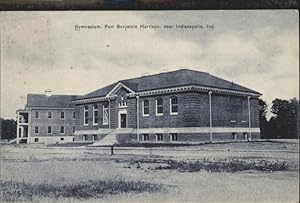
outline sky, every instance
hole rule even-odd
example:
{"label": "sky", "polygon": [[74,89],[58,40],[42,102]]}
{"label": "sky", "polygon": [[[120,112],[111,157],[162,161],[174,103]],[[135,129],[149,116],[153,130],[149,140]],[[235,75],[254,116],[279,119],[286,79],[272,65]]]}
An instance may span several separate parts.
{"label": "sky", "polygon": [[[0,12],[1,62],[1,118],[16,118],[16,110],[24,108],[27,93],[34,93],[43,94],[45,89],[51,89],[54,94],[63,94],[82,95],[120,80],[184,68],[207,72],[211,74],[247,87],[263,94],[261,98],[271,106],[273,98],[290,99],[294,97],[299,98],[299,13],[295,10],[263,10],[203,11],[69,11],[17,12]],[[116,25],[159,25],[160,28],[117,29]],[[164,28],[163,25],[202,25],[204,28]],[[75,29],[75,25],[99,25],[103,29]],[[115,28],[105,29],[105,25],[114,25]],[[210,28],[205,27],[210,24]]]}

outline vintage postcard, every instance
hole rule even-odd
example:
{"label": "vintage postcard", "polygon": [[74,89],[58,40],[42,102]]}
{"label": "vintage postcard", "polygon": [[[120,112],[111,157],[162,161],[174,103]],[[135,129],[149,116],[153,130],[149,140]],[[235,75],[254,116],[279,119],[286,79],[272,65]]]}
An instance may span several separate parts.
{"label": "vintage postcard", "polygon": [[223,10],[129,11],[1,11],[0,16],[1,119],[0,172],[0,202],[228,202],[299,202],[299,15],[298,10]]}

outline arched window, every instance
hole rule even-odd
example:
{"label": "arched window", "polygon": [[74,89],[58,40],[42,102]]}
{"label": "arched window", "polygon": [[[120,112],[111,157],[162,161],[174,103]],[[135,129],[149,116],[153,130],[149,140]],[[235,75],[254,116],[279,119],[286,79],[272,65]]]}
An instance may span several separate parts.
{"label": "arched window", "polygon": [[163,99],[161,98],[157,98],[156,101],[156,115],[163,115]]}
{"label": "arched window", "polygon": [[170,114],[173,115],[177,115],[178,113],[178,101],[177,97],[173,96],[175,97],[171,97],[170,100]]}
{"label": "arched window", "polygon": [[143,116],[149,116],[149,99],[148,101],[147,99],[143,101]]}

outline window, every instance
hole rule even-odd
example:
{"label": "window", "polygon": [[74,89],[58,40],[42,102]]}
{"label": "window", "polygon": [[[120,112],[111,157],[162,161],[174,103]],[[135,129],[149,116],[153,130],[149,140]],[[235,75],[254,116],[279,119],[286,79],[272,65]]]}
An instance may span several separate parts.
{"label": "window", "polygon": [[73,113],[73,119],[77,118],[76,117],[76,113],[74,111]]}
{"label": "window", "polygon": [[97,135],[93,135],[93,141],[96,141],[97,139]]}
{"label": "window", "polygon": [[235,141],[237,138],[237,133],[236,132],[232,132],[232,137]]}
{"label": "window", "polygon": [[88,135],[83,135],[83,141],[87,141],[88,139]]}
{"label": "window", "polygon": [[103,125],[108,125],[109,121],[109,117],[108,104],[104,104],[103,107]]}
{"label": "window", "polygon": [[64,138],[60,138],[61,141],[64,141]]}
{"label": "window", "polygon": [[40,140],[38,138],[34,138],[34,142],[38,142]]}
{"label": "window", "polygon": [[61,116],[60,117],[61,119],[65,119],[65,112],[61,112]]}
{"label": "window", "polygon": [[158,141],[162,141],[163,139],[163,134],[157,134],[156,137],[157,142]]}
{"label": "window", "polygon": [[64,134],[65,132],[65,127],[63,126],[61,126],[60,131],[61,134]]}
{"label": "window", "polygon": [[84,106],[84,125],[88,125],[88,115],[89,117],[88,112],[88,106]]}
{"label": "window", "polygon": [[71,132],[75,133],[75,126],[73,126],[73,131]]}
{"label": "window", "polygon": [[38,120],[39,116],[39,112],[35,112],[35,118],[37,118]]}
{"label": "window", "polygon": [[244,139],[247,140],[248,138],[248,133],[247,132],[243,132]]}
{"label": "window", "polygon": [[143,116],[149,116],[149,100],[144,100],[142,104],[143,104]]}
{"label": "window", "polygon": [[171,97],[170,100],[170,114],[173,115],[177,115],[178,113],[178,101],[177,97]]}
{"label": "window", "polygon": [[127,102],[122,100],[119,102],[119,107],[127,107]]}
{"label": "window", "polygon": [[93,125],[97,125],[98,123],[98,105],[94,105],[93,108]]}
{"label": "window", "polygon": [[172,133],[171,136],[171,141],[178,141],[178,137],[177,133]]}
{"label": "window", "polygon": [[149,135],[147,134],[143,134],[143,141],[149,141]]}
{"label": "window", "polygon": [[52,112],[48,112],[48,118],[51,119],[52,117]]}
{"label": "window", "polygon": [[158,98],[157,100],[156,98],[156,115],[163,115],[163,99],[162,98]]}
{"label": "window", "polygon": [[52,127],[50,126],[48,126],[48,134],[52,134]]}
{"label": "window", "polygon": [[34,129],[36,130],[34,131],[36,135],[37,134],[39,133],[39,127],[37,126],[36,125]]}

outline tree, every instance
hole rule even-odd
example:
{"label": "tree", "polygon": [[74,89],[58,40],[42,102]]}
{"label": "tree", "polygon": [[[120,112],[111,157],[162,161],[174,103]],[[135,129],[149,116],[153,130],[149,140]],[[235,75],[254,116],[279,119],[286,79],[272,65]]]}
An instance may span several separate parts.
{"label": "tree", "polygon": [[259,119],[260,123],[261,137],[264,138],[269,138],[268,135],[268,122],[266,117],[267,111],[267,107],[268,107],[265,101],[261,99],[259,99]]}
{"label": "tree", "polygon": [[6,139],[10,140],[16,138],[17,122],[15,120],[11,119],[6,119],[0,118],[0,138],[2,139]]}
{"label": "tree", "polygon": [[299,101],[295,98],[292,99],[288,101],[289,100],[283,100],[275,98],[272,102],[271,112],[274,114],[268,123],[268,134],[273,138],[298,138],[299,126],[298,122],[299,114]]}

